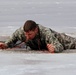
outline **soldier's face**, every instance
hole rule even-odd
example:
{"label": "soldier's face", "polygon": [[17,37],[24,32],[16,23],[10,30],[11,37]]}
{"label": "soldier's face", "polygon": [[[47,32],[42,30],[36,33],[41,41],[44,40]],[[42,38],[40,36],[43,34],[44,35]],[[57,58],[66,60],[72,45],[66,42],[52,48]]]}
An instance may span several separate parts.
{"label": "soldier's face", "polygon": [[31,31],[25,32],[26,39],[29,40],[33,39],[36,35],[38,31],[37,27],[34,31]]}

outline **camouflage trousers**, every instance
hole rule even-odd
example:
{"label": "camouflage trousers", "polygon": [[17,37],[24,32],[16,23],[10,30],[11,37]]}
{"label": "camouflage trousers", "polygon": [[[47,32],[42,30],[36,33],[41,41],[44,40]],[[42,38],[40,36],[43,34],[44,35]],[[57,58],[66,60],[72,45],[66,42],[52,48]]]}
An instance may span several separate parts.
{"label": "camouflage trousers", "polygon": [[62,45],[63,45],[64,49],[76,49],[76,38],[74,38],[63,33],[59,33],[55,34],[56,37]]}

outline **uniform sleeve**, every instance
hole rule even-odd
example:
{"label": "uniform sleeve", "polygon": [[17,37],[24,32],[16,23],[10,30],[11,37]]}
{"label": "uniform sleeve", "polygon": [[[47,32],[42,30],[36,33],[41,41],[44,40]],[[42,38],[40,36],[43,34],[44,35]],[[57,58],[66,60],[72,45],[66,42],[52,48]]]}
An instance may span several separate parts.
{"label": "uniform sleeve", "polygon": [[45,38],[46,45],[47,44],[53,44],[55,47],[55,53],[57,53],[62,52],[64,48],[63,47],[62,45],[54,35],[49,28],[47,29],[45,29],[45,34],[44,32]]}
{"label": "uniform sleeve", "polygon": [[9,40],[8,40],[4,43],[8,46],[7,47],[11,48],[15,46],[17,41],[20,41],[18,40],[23,41],[22,38],[23,40],[22,36],[23,32],[19,29],[18,29],[11,35],[13,36],[10,36]]}

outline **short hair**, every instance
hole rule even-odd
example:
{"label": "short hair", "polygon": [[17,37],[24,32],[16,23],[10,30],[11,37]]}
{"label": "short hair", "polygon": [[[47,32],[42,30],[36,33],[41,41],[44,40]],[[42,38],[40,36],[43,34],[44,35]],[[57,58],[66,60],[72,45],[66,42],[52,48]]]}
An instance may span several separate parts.
{"label": "short hair", "polygon": [[24,24],[23,28],[25,32],[31,31],[32,30],[33,32],[38,25],[36,24],[37,23],[31,20],[27,20]]}

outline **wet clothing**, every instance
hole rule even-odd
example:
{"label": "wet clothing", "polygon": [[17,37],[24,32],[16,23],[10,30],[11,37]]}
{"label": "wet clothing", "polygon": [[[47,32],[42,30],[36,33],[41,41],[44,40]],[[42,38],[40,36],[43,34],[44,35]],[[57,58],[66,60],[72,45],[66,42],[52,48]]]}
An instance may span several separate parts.
{"label": "wet clothing", "polygon": [[26,36],[25,38],[23,27],[21,27],[15,31],[11,37],[9,37],[11,38],[4,43],[8,44],[6,45],[11,48],[15,46],[17,41],[25,42],[25,44],[27,45],[25,46],[29,46],[32,50],[40,50],[47,49],[46,46],[48,44],[53,44],[55,47],[55,52],[58,52],[56,53],[61,52],[65,49],[75,49],[76,47],[76,39],[72,37],[66,35],[62,33],[59,33],[51,29],[38,24],[38,33],[35,37],[35,38],[26,42],[24,41],[26,41]]}

